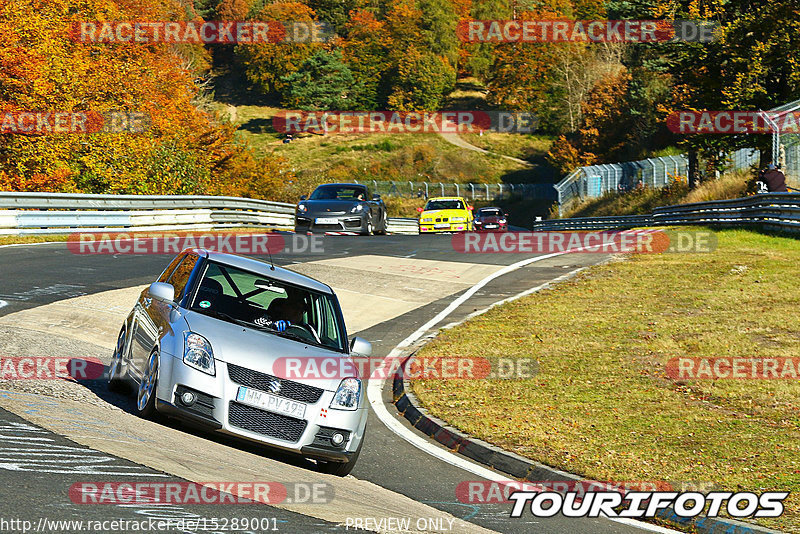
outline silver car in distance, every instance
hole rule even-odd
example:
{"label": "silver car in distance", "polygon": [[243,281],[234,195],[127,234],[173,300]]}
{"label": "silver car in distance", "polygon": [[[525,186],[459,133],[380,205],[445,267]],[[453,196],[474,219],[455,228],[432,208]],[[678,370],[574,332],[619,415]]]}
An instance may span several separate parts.
{"label": "silver car in distance", "polygon": [[[304,376],[288,378],[280,362],[293,359],[352,360],[350,355],[371,356],[372,346],[360,337],[349,343],[338,298],[329,286],[300,274],[245,257],[192,248],[179,254],[154,283],[144,290],[121,329],[109,371],[109,388],[119,390],[127,382],[133,383],[137,392],[137,412],[147,418],[157,411],[223,433],[295,453],[316,461],[321,471],[344,477],[353,469],[362,447],[367,419],[365,389],[356,371],[351,376]],[[356,370],[352,365],[339,368]]]}

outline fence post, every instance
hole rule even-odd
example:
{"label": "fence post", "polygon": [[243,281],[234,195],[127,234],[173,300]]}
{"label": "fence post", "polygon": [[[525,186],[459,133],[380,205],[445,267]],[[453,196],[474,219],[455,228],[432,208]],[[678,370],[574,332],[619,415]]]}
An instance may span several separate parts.
{"label": "fence post", "polygon": [[372,180],[373,182],[373,191],[377,194],[379,194],[379,190],[378,185],[376,180]]}
{"label": "fence post", "polygon": [[459,184],[457,183],[455,183],[456,195],[454,196],[460,196],[460,191]]}
{"label": "fence post", "polygon": [[425,198],[427,199],[429,195],[429,186],[428,182],[424,182],[425,188]]}
{"label": "fence post", "polygon": [[473,201],[475,198],[475,191],[474,184],[472,183],[469,184],[471,191],[471,197]]}
{"label": "fence post", "polygon": [[[489,201],[490,199],[489,184],[487,183],[485,184],[486,192],[486,200]],[[502,186],[500,186],[501,188],[501,197],[502,195]]]}
{"label": "fence post", "polygon": [[445,196],[445,193],[444,184],[440,182],[439,184],[441,187],[441,196]]}
{"label": "fence post", "polygon": [[648,158],[646,161],[652,166],[652,188],[656,188],[655,180],[656,172],[656,167],[652,160]]}

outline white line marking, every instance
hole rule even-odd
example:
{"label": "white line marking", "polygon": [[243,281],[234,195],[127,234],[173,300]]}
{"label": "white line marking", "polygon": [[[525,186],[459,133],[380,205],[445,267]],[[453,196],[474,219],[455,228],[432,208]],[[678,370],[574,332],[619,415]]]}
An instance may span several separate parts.
{"label": "white line marking", "polygon": [[55,242],[45,242],[23,243],[18,243],[12,244],[0,245],[0,248],[17,247],[32,246],[67,243],[67,241],[57,241]]}
{"label": "white line marking", "polygon": [[[392,431],[417,448],[449,464],[491,481],[510,483],[519,481],[503,476],[488,468],[475,464],[428,441],[419,435],[407,429],[400,421],[390,414],[382,399],[382,391],[386,380],[379,371],[368,381],[367,394],[371,406],[378,418]],[[402,349],[406,348],[418,340],[431,328],[437,324],[487,284],[501,276],[536,262],[566,254],[568,252],[559,252],[527,259],[508,266],[488,276],[455,300],[447,307],[400,343],[384,360],[383,367],[402,354]],[[674,530],[626,518],[606,518],[612,521],[629,525],[643,530],[665,534],[680,533]],[[555,281],[554,280],[530,290],[522,293],[530,294],[543,288]],[[582,249],[577,249],[569,252],[575,252]]]}

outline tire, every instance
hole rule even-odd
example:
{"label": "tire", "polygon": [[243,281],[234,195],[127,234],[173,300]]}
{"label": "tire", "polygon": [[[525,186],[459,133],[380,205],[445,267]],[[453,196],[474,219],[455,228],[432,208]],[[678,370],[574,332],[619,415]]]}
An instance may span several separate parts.
{"label": "tire", "polygon": [[367,227],[366,231],[361,234],[364,235],[369,236],[374,234],[374,229],[372,221],[370,216],[367,222]]}
{"label": "tire", "polygon": [[127,336],[127,330],[124,326],[120,332],[115,350],[114,351],[111,362],[109,365],[108,384],[108,389],[113,392],[120,393],[127,392],[128,388],[127,379],[127,372],[123,375],[120,374],[123,363],[123,352],[125,348]]}
{"label": "tire", "polygon": [[355,466],[359,457],[365,439],[363,438],[357,450],[347,463],[335,462],[321,462],[318,467],[321,472],[341,477],[345,477],[351,473]]}
{"label": "tire", "polygon": [[149,357],[147,365],[143,375],[140,381],[137,393],[137,411],[140,417],[145,418],[151,418],[155,413],[155,404],[157,384],[159,353],[154,350]]}

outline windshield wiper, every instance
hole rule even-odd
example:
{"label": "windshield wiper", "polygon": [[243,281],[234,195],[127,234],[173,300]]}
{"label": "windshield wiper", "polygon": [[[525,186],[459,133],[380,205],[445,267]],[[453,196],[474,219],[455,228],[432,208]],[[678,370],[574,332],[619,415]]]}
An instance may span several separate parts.
{"label": "windshield wiper", "polygon": [[203,310],[194,310],[200,313],[212,316],[243,326],[250,327],[255,326],[254,324],[244,320],[232,316],[226,313],[220,311],[209,309],[205,309]]}

